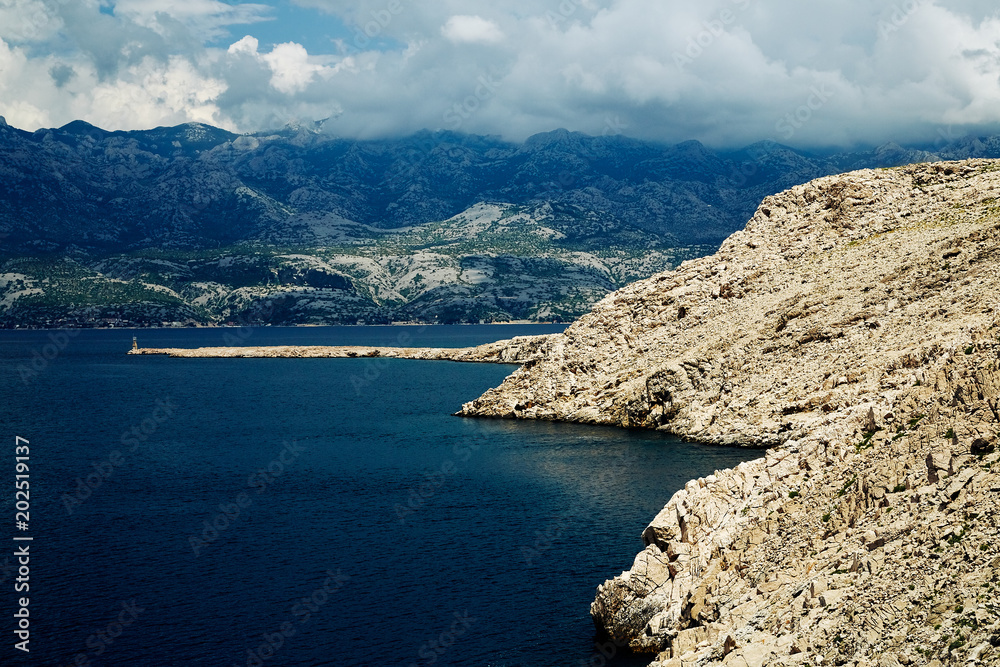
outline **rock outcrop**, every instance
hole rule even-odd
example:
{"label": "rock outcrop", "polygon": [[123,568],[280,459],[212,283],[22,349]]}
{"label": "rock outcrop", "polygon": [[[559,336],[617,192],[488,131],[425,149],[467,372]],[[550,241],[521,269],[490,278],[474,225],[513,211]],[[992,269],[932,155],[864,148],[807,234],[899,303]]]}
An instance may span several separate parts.
{"label": "rock outcrop", "polygon": [[564,333],[547,337],[544,356],[530,360],[499,387],[463,407],[462,415],[547,419],[661,429],[704,442],[770,447],[762,458],[690,483],[670,500],[642,535],[647,546],[626,572],[601,586],[590,611],[599,630],[616,644],[649,653],[657,666],[830,664],[867,665],[1000,664],[1000,452],[1000,331],[996,317],[1000,284],[1000,164],[985,159],[846,174],[817,180],[765,199],[745,230],[731,236],[716,255],[684,263],[678,270],[636,283],[610,295]]}

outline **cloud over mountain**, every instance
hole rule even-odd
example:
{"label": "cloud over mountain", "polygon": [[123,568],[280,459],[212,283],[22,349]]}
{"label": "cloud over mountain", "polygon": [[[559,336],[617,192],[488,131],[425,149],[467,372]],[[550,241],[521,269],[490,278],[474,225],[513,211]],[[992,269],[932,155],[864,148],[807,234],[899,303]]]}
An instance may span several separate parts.
{"label": "cloud over mountain", "polygon": [[518,139],[559,126],[595,134],[617,133],[670,142],[692,138],[721,147],[770,138],[801,147],[925,141],[1000,128],[1000,17],[994,3],[977,0],[901,0],[893,4],[864,0],[809,4],[782,0],[709,0],[695,5],[677,0],[551,0],[541,3],[518,0],[446,0],[426,6],[411,0],[298,0],[291,6],[275,2],[229,4],[213,0],[80,0],[0,0],[0,114],[20,127],[58,126],[79,117],[102,127],[130,129],[198,120],[240,132],[328,117],[327,130],[348,137],[393,136],[437,127]]}

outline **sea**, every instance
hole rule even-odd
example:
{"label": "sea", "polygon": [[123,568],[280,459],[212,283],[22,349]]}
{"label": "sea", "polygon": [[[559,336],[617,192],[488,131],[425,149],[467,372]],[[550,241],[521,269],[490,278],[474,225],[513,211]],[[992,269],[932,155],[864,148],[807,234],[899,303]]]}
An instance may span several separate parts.
{"label": "sea", "polygon": [[542,422],[459,418],[453,413],[516,370],[510,365],[379,359],[188,359],[127,355],[134,336],[141,347],[316,344],[458,347],[562,330],[562,325],[470,325],[466,326],[298,327],[48,331],[0,330],[0,437],[3,441],[0,576],[0,665],[88,666],[345,666],[622,667],[649,663],[597,637],[588,611],[599,584],[629,568],[643,545],[640,532],[686,481],[758,456],[759,452],[696,445],[653,431]]}

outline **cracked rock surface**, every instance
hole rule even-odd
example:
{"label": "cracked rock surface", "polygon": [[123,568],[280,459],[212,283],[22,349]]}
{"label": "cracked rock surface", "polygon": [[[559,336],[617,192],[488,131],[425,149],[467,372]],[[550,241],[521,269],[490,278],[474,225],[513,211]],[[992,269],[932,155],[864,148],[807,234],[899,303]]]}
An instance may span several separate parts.
{"label": "cracked rock surface", "polygon": [[1000,664],[1000,405],[1000,330],[996,319],[1000,290],[1000,163],[986,159],[853,173],[823,178],[765,199],[745,230],[732,235],[716,253],[612,293],[563,334],[551,335],[505,383],[464,406],[460,415],[558,420],[662,429],[702,442],[768,447],[764,457],[686,484],[643,531],[646,546],[629,570],[600,586],[590,612],[599,630],[617,644],[647,654],[657,667],[696,665],[935,665]]}

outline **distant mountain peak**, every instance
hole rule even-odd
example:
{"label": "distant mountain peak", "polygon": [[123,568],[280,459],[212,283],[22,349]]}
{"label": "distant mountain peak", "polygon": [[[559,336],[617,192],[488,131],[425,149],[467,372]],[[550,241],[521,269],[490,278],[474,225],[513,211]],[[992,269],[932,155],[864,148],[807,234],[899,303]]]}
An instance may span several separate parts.
{"label": "distant mountain peak", "polygon": [[777,152],[794,151],[794,149],[770,139],[769,139],[756,142],[747,146],[741,150],[748,152],[762,154],[768,154]]}
{"label": "distant mountain peak", "polygon": [[75,120],[58,128],[59,132],[75,135],[98,136],[103,136],[111,133],[110,132],[82,120]]}
{"label": "distant mountain peak", "polygon": [[700,159],[713,154],[710,150],[699,141],[695,140],[688,140],[675,145],[673,151],[683,154],[687,157],[691,158],[696,157]]}
{"label": "distant mountain peak", "polygon": [[559,128],[552,131],[534,134],[525,140],[525,146],[530,146],[534,147],[573,142],[577,142],[584,139],[593,138],[588,135],[581,132],[574,131],[570,131],[564,128]]}

